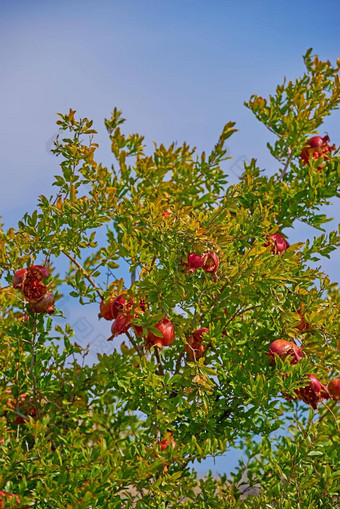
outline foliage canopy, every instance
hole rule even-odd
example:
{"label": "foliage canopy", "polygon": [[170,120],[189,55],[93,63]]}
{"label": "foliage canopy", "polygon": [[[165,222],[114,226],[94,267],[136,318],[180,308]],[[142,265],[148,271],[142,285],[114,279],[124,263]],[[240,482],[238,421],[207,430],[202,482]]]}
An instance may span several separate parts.
{"label": "foliage canopy", "polygon": [[[255,159],[246,165],[237,185],[230,185],[222,163],[228,158],[224,143],[236,130],[233,121],[226,124],[211,154],[199,154],[187,145],[156,146],[149,156],[139,134],[123,134],[123,117],[117,108],[105,122],[116,163],[109,169],[96,162],[96,132],[87,118],[77,120],[74,111],[59,116],[58,126],[66,134],[56,141],[53,152],[59,157],[61,170],[54,180],[55,196],[40,196],[37,210],[24,216],[16,228],[0,231],[1,301],[0,336],[0,489],[19,495],[22,503],[38,508],[160,508],[164,507],[333,508],[339,504],[339,406],[335,401],[321,402],[317,411],[293,398],[296,390],[307,385],[306,374],[313,373],[324,385],[339,375],[339,288],[318,268],[311,268],[310,263],[330,254],[339,244],[339,230],[326,235],[321,226],[330,219],[318,209],[339,195],[339,153],[337,148],[330,158],[301,163],[300,154],[309,137],[317,132],[323,121],[340,104],[339,59],[334,66],[313,56],[310,49],[304,57],[306,73],[294,82],[285,80],[268,99],[253,95],[246,105],[277,138],[269,147],[276,169],[271,176],[260,170]],[[98,360],[92,367],[84,362],[88,350],[75,343],[70,325],[53,319],[63,317],[57,298],[67,292],[82,306],[97,302],[123,292],[133,301],[132,325],[124,342],[113,338],[111,355],[98,355]],[[47,284],[56,299],[55,316],[32,312],[22,293],[11,285],[15,271],[38,263],[52,269]],[[246,455],[232,476],[198,478],[190,462],[226,453],[232,447],[241,447]],[[314,239],[294,244],[280,254],[273,254],[267,236],[294,226],[299,220],[321,231]],[[294,341],[303,347],[304,358],[293,366],[287,358],[271,365],[265,353],[274,339]],[[147,349],[143,338],[149,331],[159,335],[155,325],[166,316],[174,323],[175,340],[169,347]],[[187,271],[183,262],[189,253],[201,254],[216,252],[220,264],[217,272]],[[185,346],[190,335],[202,326],[210,330],[203,336],[204,356],[189,358]],[[67,273],[57,274],[58,258],[67,256],[71,265]],[[162,448],[159,444],[173,437],[176,445]],[[32,407],[18,405],[23,393]],[[146,303],[144,312],[137,311],[140,298]],[[308,327],[300,328],[302,308]],[[105,285],[105,271],[110,268],[111,280]],[[132,278],[121,277],[127,265]]]}

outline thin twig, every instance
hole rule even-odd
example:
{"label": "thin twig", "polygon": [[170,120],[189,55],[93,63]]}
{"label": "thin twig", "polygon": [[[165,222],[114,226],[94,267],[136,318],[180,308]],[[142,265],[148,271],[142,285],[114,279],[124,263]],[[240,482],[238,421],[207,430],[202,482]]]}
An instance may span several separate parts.
{"label": "thin twig", "polygon": [[155,356],[158,364],[158,368],[157,370],[159,375],[164,376],[164,372],[159,351],[157,346],[155,346],[154,349]]}
{"label": "thin twig", "polygon": [[30,420],[31,419],[17,409],[11,409],[11,413],[12,412],[17,415],[24,419],[25,420],[29,422]]}
{"label": "thin twig", "polygon": [[242,314],[248,311],[254,310],[254,309],[262,307],[262,305],[260,304],[258,305],[250,306],[250,307],[243,309],[237,310],[231,317],[225,325],[224,327],[227,327],[232,320],[237,316]]}
{"label": "thin twig", "polygon": [[104,297],[102,293],[99,288],[95,282],[90,276],[83,266],[71,255],[64,250],[62,248],[61,252],[63,252],[78,269],[82,272],[84,276],[95,289],[102,301]]}
{"label": "thin twig", "polygon": [[[230,282],[229,279],[225,283],[220,290],[215,296],[212,301],[210,305],[210,310],[213,310],[214,306],[216,303],[220,298],[223,292]],[[200,317],[200,322],[201,322],[205,315],[205,313],[202,313]]]}
{"label": "thin twig", "polygon": [[144,357],[143,356],[143,353],[139,346],[135,341],[131,334],[128,331],[125,333],[128,338],[135,349],[140,358]]}
{"label": "thin twig", "polygon": [[[226,328],[232,320],[234,320],[236,317],[241,315],[248,311],[254,310],[254,309],[262,307],[262,305],[256,305],[243,309],[245,308],[242,308],[236,311],[230,318],[224,326],[224,331]],[[206,345],[205,352],[204,351],[205,355],[209,349],[212,345],[212,343],[211,342]]]}
{"label": "thin twig", "polygon": [[36,343],[35,345],[36,337],[36,321],[35,319],[33,331],[32,345],[31,356],[30,373],[33,383],[33,395],[34,403],[38,416],[39,420],[40,418],[40,413],[38,404],[37,399],[37,395],[36,378],[34,372],[35,349]]}
{"label": "thin twig", "polygon": [[292,151],[289,146],[287,150],[288,152],[288,156],[284,167],[279,177],[279,180],[282,180],[283,177],[286,173],[289,167],[290,161],[292,157]]}
{"label": "thin twig", "polygon": [[[323,401],[321,401],[322,403],[325,407],[332,415],[334,419],[338,432],[338,434],[340,430],[339,427],[337,420],[337,419],[330,406],[329,406]],[[324,419],[324,418],[326,414],[325,414],[317,421],[320,422]]]}
{"label": "thin twig", "polygon": [[183,359],[185,352],[185,348],[183,348],[178,358],[177,359],[175,366],[175,369],[174,374],[177,374],[179,371],[182,359]]}

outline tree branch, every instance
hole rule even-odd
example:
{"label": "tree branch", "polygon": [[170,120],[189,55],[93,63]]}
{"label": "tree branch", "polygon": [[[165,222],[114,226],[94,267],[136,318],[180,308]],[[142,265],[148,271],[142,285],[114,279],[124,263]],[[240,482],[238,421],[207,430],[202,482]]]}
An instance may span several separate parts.
{"label": "tree branch", "polygon": [[164,376],[164,372],[159,351],[157,346],[155,346],[154,349],[155,356],[157,360],[158,365],[158,369],[157,370],[159,375]]}
{"label": "tree branch", "polygon": [[287,150],[288,152],[288,156],[284,167],[279,177],[279,180],[282,180],[283,177],[286,173],[289,167],[290,161],[292,157],[292,151],[289,146]]}
{"label": "tree branch", "polygon": [[135,349],[140,358],[142,358],[144,356],[142,351],[139,346],[134,339],[131,334],[128,331],[125,333],[128,338]]}
{"label": "tree branch", "polygon": [[101,299],[102,300],[104,299],[103,295],[99,288],[95,282],[90,276],[83,266],[71,255],[64,250],[62,248],[61,252],[65,254],[76,267],[82,272],[84,276],[95,290]]}

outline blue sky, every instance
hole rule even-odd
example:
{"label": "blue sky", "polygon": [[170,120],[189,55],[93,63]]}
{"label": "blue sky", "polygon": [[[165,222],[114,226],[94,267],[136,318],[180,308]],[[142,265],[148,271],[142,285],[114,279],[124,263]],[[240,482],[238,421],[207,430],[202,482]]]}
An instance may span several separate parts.
{"label": "blue sky", "polygon": [[[260,166],[271,171],[277,167],[265,145],[271,139],[269,133],[242,104],[252,94],[269,95],[284,76],[293,79],[303,73],[302,56],[310,46],[323,59],[334,61],[340,57],[340,33],[339,29],[340,3],[336,0],[300,2],[289,0],[285,2],[262,1],[180,0],[165,1],[115,0],[8,1],[0,0],[0,61],[1,65],[0,94],[0,168],[2,184],[0,190],[0,212],[6,227],[12,226],[28,210],[34,210],[38,194],[51,195],[53,177],[58,171],[58,162],[49,152],[51,140],[57,132],[56,113],[76,109],[78,116],[92,118],[99,133],[100,157],[104,163],[111,164],[109,145],[103,123],[115,106],[122,110],[127,121],[125,129],[143,134],[150,150],[154,141],[167,144],[185,141],[201,150],[211,150],[227,120],[236,121],[239,132],[227,143],[233,158],[257,158]],[[329,132],[332,142],[340,145],[339,112],[335,112],[319,132]],[[334,280],[340,279],[338,251],[321,264]],[[301,225],[288,234],[293,242],[318,234]],[[329,224],[329,229],[335,228],[340,216],[338,201],[330,214],[338,219]],[[231,181],[236,181],[239,169],[228,162]],[[216,468],[222,471],[229,468],[225,459],[219,459]]]}

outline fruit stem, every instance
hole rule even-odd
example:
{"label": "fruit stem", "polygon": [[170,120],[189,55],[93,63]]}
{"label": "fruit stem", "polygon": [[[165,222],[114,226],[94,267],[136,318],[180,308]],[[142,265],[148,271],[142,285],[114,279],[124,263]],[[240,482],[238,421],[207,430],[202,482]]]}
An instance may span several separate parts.
{"label": "fruit stem", "polygon": [[[338,432],[339,433],[340,431],[336,416],[335,415],[330,407],[331,406],[329,406],[323,401],[321,401],[322,403],[325,407],[332,415],[334,419]],[[319,419],[319,423],[323,418],[323,417]]]}

